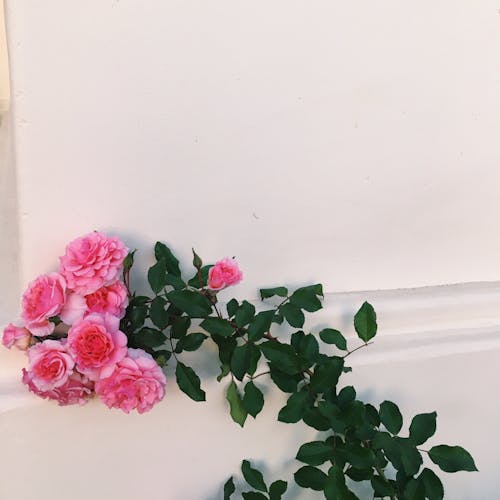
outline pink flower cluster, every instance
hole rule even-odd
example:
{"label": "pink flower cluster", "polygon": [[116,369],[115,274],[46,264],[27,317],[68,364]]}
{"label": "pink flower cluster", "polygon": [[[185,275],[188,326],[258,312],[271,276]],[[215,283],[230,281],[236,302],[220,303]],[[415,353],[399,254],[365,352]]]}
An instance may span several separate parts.
{"label": "pink flower cluster", "polygon": [[[128,413],[135,408],[140,414],[149,410],[164,397],[166,380],[161,369],[150,355],[139,349],[127,349],[127,336],[119,328],[120,319],[124,316],[128,301],[128,291],[120,276],[128,250],[118,238],[108,237],[102,233],[94,232],[77,239],[68,244],[64,255],[60,259],[60,272],[40,276],[30,283],[22,297],[21,327],[10,324],[3,330],[2,343],[9,349],[14,347],[27,352],[29,363],[28,370],[23,370],[22,380],[30,391],[43,398],[55,400],[61,405],[83,404],[96,393],[109,408],[118,408]],[[55,317],[59,317],[63,324],[56,326]]]}

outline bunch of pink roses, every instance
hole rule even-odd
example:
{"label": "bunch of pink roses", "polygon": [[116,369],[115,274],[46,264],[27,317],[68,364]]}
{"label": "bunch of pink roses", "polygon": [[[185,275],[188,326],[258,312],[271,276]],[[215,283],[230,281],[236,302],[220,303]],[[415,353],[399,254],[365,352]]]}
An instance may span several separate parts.
{"label": "bunch of pink roses", "polygon": [[21,327],[10,324],[3,331],[2,343],[8,348],[14,347],[28,352],[29,368],[23,370],[23,381],[33,393],[41,397],[56,400],[60,405],[83,404],[96,393],[109,408],[119,408],[126,412],[136,409],[140,414],[149,410],[164,397],[166,380],[162,371],[150,354],[141,349],[127,348],[127,337],[119,328],[120,319],[124,316],[128,303],[129,291],[120,277],[128,250],[118,238],[109,237],[99,232],[93,232],[69,243],[64,254],[60,259],[60,267],[58,272],[40,276],[30,283],[22,297]]}

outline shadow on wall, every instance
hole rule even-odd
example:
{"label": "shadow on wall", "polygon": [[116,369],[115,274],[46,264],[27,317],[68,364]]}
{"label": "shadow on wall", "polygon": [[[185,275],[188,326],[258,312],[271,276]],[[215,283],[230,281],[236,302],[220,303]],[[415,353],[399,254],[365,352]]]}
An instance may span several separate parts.
{"label": "shadow on wall", "polygon": [[11,130],[11,118],[10,114],[1,115],[0,128],[0,225],[1,229],[0,248],[0,276],[2,276],[2,285],[0,289],[0,326],[7,322],[9,318],[15,317],[18,309],[19,290],[17,257],[18,253],[18,224],[16,178],[15,173],[12,135]]}

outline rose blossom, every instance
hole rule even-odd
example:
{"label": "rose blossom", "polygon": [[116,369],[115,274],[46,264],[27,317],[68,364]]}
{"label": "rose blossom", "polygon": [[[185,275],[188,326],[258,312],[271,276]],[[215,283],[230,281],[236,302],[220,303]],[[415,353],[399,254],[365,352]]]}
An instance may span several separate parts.
{"label": "rose blossom", "polygon": [[125,314],[125,310],[128,304],[128,291],[125,285],[122,281],[118,280],[112,284],[101,288],[85,297],[88,309],[90,312],[103,313],[109,313],[122,319]]}
{"label": "rose blossom", "polygon": [[110,285],[102,287],[93,293],[89,294],[85,296],[73,293],[68,294],[66,303],[61,312],[60,316],[64,323],[71,325],[85,316],[90,313],[99,313],[103,314],[108,313],[121,319],[125,315],[125,311],[128,304],[128,291],[125,284],[119,280]]}
{"label": "rose blossom", "polygon": [[22,297],[22,311],[21,316],[26,326],[34,335],[41,336],[49,335],[54,329],[54,323],[48,321],[49,318],[58,314],[64,305],[66,292],[66,283],[63,277],[58,273],[50,273],[52,274],[40,276],[30,283],[27,288]]}
{"label": "rose blossom", "polygon": [[140,349],[128,349],[128,355],[118,363],[110,376],[96,382],[95,389],[101,400],[110,408],[118,408],[128,413],[135,408],[140,414],[148,411],[165,396],[166,377],[151,355]]}
{"label": "rose blossom", "polygon": [[94,384],[86,377],[77,372],[75,372],[69,377],[64,385],[45,391],[40,390],[33,382],[31,373],[23,369],[23,373],[22,382],[27,385],[30,391],[44,399],[56,400],[61,406],[76,404],[84,405],[93,394],[93,390]]}
{"label": "rose blossom", "polygon": [[34,385],[41,391],[49,391],[55,388],[60,387],[67,382],[68,377],[72,375],[75,362],[67,351],[66,345],[59,341],[53,340],[46,340],[33,346],[28,350],[29,366],[29,375]]}
{"label": "rose blossom", "polygon": [[119,330],[119,319],[109,314],[103,315],[93,313],[78,321],[68,331],[68,348],[76,362],[78,369],[92,380],[108,376],[116,363],[122,359],[127,353],[127,336]]}
{"label": "rose blossom", "polygon": [[216,264],[209,269],[208,280],[208,288],[217,291],[240,282],[243,276],[235,259],[225,258],[216,263]]}
{"label": "rose blossom", "polygon": [[66,278],[68,289],[83,295],[93,293],[103,286],[113,283],[117,278],[121,270],[123,261],[127,254],[128,250],[118,238],[106,236],[99,232],[94,232],[74,240],[67,245],[65,255],[60,258],[61,265],[60,272]]}
{"label": "rose blossom", "polygon": [[26,351],[29,346],[31,339],[31,334],[26,328],[18,327],[10,323],[3,331],[2,341],[3,345],[9,349],[14,346],[20,350]]}

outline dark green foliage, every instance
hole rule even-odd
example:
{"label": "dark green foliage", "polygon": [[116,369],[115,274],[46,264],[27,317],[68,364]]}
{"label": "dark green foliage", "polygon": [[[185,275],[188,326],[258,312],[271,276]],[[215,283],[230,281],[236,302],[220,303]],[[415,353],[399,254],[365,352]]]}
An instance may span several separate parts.
{"label": "dark green foliage", "polygon": [[388,431],[394,434],[398,434],[401,429],[403,423],[403,419],[400,411],[396,404],[390,401],[385,401],[381,403],[379,413],[381,421]]}
{"label": "dark green foliage", "polygon": [[376,314],[371,304],[365,301],[354,317],[354,323],[355,329],[360,339],[362,339],[365,343],[375,336],[377,331]]}
{"label": "dark green foliage", "polygon": [[347,343],[345,338],[340,331],[331,328],[327,328],[320,331],[319,335],[322,341],[329,344],[334,344],[338,348],[342,350],[347,350]]}
{"label": "dark green foliage", "polygon": [[321,470],[315,467],[309,466],[304,466],[297,471],[294,475],[295,481],[298,485],[304,488],[310,488],[314,490],[321,491],[325,488],[327,477],[325,473]]}
{"label": "dark green foliage", "polygon": [[235,487],[234,482],[232,477],[230,477],[227,481],[224,486],[223,493],[224,491],[224,500],[229,500],[231,496],[235,491]]}
{"label": "dark green foliage", "polygon": [[205,401],[205,393],[200,387],[200,380],[199,378],[192,368],[189,367],[178,361],[176,368],[176,378],[179,388],[192,399],[195,401]]}
{"label": "dark green foliage", "polygon": [[[264,393],[253,381],[262,375],[287,395],[287,401],[276,416],[279,422],[305,425],[322,432],[315,440],[300,445],[295,459],[304,464],[294,475],[296,485],[317,491],[328,500],[352,500],[358,497],[349,489],[350,481],[361,482],[373,491],[370,497],[409,500],[441,500],[444,495],[443,484],[430,468],[423,468],[423,452],[442,470],[448,472],[477,470],[473,458],[466,450],[458,446],[438,445],[425,452],[419,448],[436,432],[436,412],[418,414],[412,418],[407,437],[399,435],[403,425],[403,417],[397,405],[390,401],[383,401],[378,408],[359,400],[355,388],[338,382],[351,368],[345,365],[345,357],[368,343],[377,334],[377,317],[372,306],[366,301],[354,316],[354,327],[363,344],[348,348],[347,341],[339,330],[324,327],[317,336],[303,331],[306,313],[321,309],[322,285],[303,286],[290,293],[286,287],[260,289],[260,296],[276,306],[257,313],[254,305],[247,301],[229,300],[225,307],[227,314],[219,307],[215,291],[205,289],[209,268],[193,249],[193,263],[196,273],[187,283],[182,278],[178,260],[167,246],[159,242],[155,246],[156,263],[148,270],[148,281],[154,293],[153,297],[132,295],[120,327],[128,337],[129,346],[145,349],[163,368],[173,356],[177,361],[175,373],[178,387],[194,401],[205,401],[199,377],[192,368],[182,362],[183,353],[199,349],[206,339],[217,348],[220,364],[219,381],[230,376],[226,394],[231,419],[243,427],[249,414],[255,419],[264,407]],[[289,485],[278,479],[268,486],[261,472],[244,459],[241,467],[244,480],[253,491],[243,491],[240,496],[246,500],[280,500]],[[277,338],[275,326],[284,322],[298,331]],[[223,487],[224,500],[229,500],[236,490],[232,476]],[[123,264],[127,274],[134,261],[132,252]],[[337,355],[321,354],[318,338],[324,343],[323,349],[329,353],[335,345]],[[194,328],[201,327],[209,334],[190,332],[193,318]],[[267,363],[269,368],[255,372]]]}
{"label": "dark green foliage", "polygon": [[445,472],[470,471],[476,471],[478,470],[471,455],[463,448],[459,446],[438,445],[440,446],[433,446],[429,452],[429,458]]}
{"label": "dark green foliage", "polygon": [[417,445],[423,444],[425,442],[431,437],[433,436],[436,430],[436,419],[437,415],[435,411],[431,413],[423,414],[416,415],[413,419],[410,426],[410,437],[413,442]]}
{"label": "dark green foliage", "polygon": [[237,423],[242,427],[243,427],[245,421],[248,413],[235,383],[231,382],[227,390],[226,397],[230,405],[230,414],[233,420]]}
{"label": "dark green foliage", "polygon": [[245,480],[250,486],[257,490],[267,492],[267,487],[264,481],[262,473],[258,470],[252,467],[250,463],[246,460],[243,460],[241,467],[242,473]]}
{"label": "dark green foliage", "polygon": [[262,393],[252,381],[250,381],[245,385],[243,401],[245,407],[247,411],[251,416],[255,418],[262,409],[264,404],[264,398]]}

